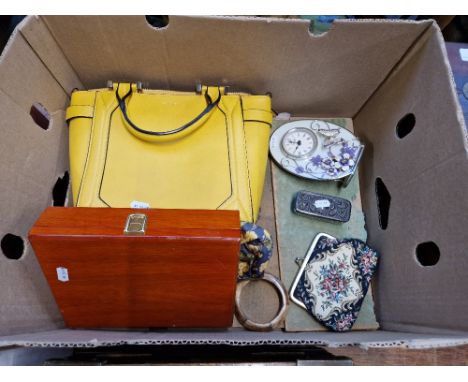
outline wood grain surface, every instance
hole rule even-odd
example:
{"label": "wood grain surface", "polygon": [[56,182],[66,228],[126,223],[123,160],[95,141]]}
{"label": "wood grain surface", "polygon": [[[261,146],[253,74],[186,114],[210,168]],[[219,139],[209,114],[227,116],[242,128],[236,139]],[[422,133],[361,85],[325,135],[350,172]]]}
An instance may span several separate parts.
{"label": "wood grain surface", "polygon": [[457,365],[464,366],[468,365],[468,345],[463,346],[427,349],[389,348],[374,348],[364,349],[357,347],[326,348],[327,351],[337,356],[345,356],[351,358],[355,366],[388,366],[395,365],[408,366],[406,365],[448,366]]}
{"label": "wood grain surface", "polygon": [[[29,237],[67,326],[73,328],[139,328],[162,327],[230,327],[232,321],[240,239],[240,224],[238,211],[226,211],[144,210],[93,208],[65,208],[49,207],[31,231]],[[145,236],[124,236],[123,230],[128,213],[143,213],[148,216],[148,230]],[[69,280],[64,282],[58,279],[57,271],[58,267],[67,268]]]}

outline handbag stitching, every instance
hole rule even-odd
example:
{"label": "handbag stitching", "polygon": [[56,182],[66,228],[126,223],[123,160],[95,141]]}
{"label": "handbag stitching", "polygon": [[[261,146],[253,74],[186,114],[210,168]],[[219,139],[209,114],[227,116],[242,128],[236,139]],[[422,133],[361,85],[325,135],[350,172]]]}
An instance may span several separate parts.
{"label": "handbag stitching", "polygon": [[244,120],[244,122],[253,122],[267,124],[271,129],[272,125],[273,124],[264,121],[258,120]]}
{"label": "handbag stitching", "polygon": [[[99,190],[98,194],[98,198],[105,204],[109,207],[111,207],[103,198],[101,195],[102,186],[106,168],[108,152],[109,145],[110,139],[110,135],[111,124],[114,112],[119,108],[118,104],[111,113],[109,118],[107,139],[105,159],[104,160],[104,167],[101,173],[101,178]],[[229,137],[227,120],[227,116],[225,112],[217,105],[218,109],[223,113],[225,120],[225,124],[227,144],[228,157],[230,182],[230,195],[215,209],[218,209],[228,200],[233,196],[233,190],[231,168],[231,163],[229,141]]]}
{"label": "handbag stitching", "polygon": [[[247,182],[249,190],[251,217],[254,218],[250,173],[247,152],[247,146],[245,134],[245,122],[262,122],[271,126],[272,125],[264,121],[244,120],[242,97],[240,95],[239,97],[243,127],[244,155],[247,168]],[[217,104],[217,108],[223,113],[225,120],[226,138],[227,142],[230,184],[230,195],[215,209],[218,209],[230,199],[233,195],[231,152],[229,145],[229,136],[227,120],[227,114]],[[104,167],[101,176],[99,191],[98,196],[99,198],[106,206],[111,207],[103,198],[101,194],[103,179],[105,175],[110,138],[111,123],[114,113],[118,107],[118,104],[112,111],[108,123],[108,132],[106,141],[106,152],[104,160]],[[88,163],[91,144],[93,137],[95,122],[95,117],[89,117],[94,119],[91,128],[91,134],[90,139],[88,142],[88,146],[87,157],[85,163],[85,169],[84,169],[80,184],[80,190],[77,199],[77,206],[82,190],[83,180]],[[94,109],[95,109],[98,91],[96,92],[94,100]]]}
{"label": "handbag stitching", "polygon": [[[94,106],[88,105],[81,105],[71,104],[67,109],[67,111],[68,113],[68,109],[76,107],[85,107],[91,109],[93,116],[94,114]],[[76,115],[72,117],[66,119],[66,123],[67,122],[75,118],[93,118],[92,116],[82,115]]]}
{"label": "handbag stitching", "polygon": [[244,114],[242,98],[243,97],[239,96],[240,108],[241,108],[242,124],[243,134],[244,146],[245,158],[247,169],[247,176],[249,192],[250,199],[251,221],[255,220],[254,219],[253,204],[251,187],[250,174],[248,158],[247,151],[247,144],[245,134],[245,125]]}
{"label": "handbag stitching", "polygon": [[[88,104],[89,105],[75,104],[70,104],[69,108],[70,107],[73,107],[77,106],[84,107],[88,107],[92,108],[95,106],[92,106]],[[95,97],[95,94],[94,95]]]}
{"label": "handbag stitching", "polygon": [[267,113],[271,113],[271,111],[262,109],[254,108],[245,108],[244,111],[251,111],[251,110],[255,111],[259,111]]}
{"label": "handbag stitching", "polygon": [[[91,143],[93,136],[94,129],[95,123],[94,113],[93,113],[90,137],[88,141],[88,144],[86,157],[80,182],[79,190],[78,192],[76,205],[78,206],[82,190],[83,185],[83,181],[86,173],[90,151]],[[97,92],[95,92],[94,97],[93,107],[93,111],[95,111],[97,96]]]}
{"label": "handbag stitching", "polygon": [[118,104],[112,111],[110,114],[108,122],[108,129],[106,146],[106,150],[104,158],[104,164],[103,169],[101,173],[101,177],[99,189],[98,194],[98,198],[105,204],[109,207],[111,207],[101,196],[101,191],[104,177],[107,163],[108,150],[109,146],[110,139],[111,133],[110,135],[111,125],[112,119],[115,111],[118,109]]}
{"label": "handbag stitching", "polygon": [[[231,165],[231,161],[230,154],[231,156],[231,151],[229,147],[229,136],[227,119],[227,115],[225,111],[219,107],[219,106],[220,101],[216,107],[223,113],[226,123],[226,135],[228,138],[228,149],[229,169],[229,176],[231,179],[231,195],[226,199],[217,207],[215,208],[217,209],[221,208],[221,206],[231,199],[234,193],[234,191],[232,185],[232,176]],[[238,199],[238,204],[239,202],[239,197]]]}
{"label": "handbag stitching", "polygon": [[91,116],[77,116],[69,118],[68,118],[66,122],[68,122],[68,123],[73,120],[75,119],[82,118],[88,119],[92,119],[95,117]]}
{"label": "handbag stitching", "polygon": [[230,144],[228,127],[227,116],[225,112],[219,107],[219,102],[216,106],[224,116],[225,122],[226,135],[227,145],[229,169],[230,183],[230,195],[215,209],[218,209],[227,201],[233,196],[233,187],[232,176],[232,172],[231,165],[232,167],[231,159],[231,155]]}

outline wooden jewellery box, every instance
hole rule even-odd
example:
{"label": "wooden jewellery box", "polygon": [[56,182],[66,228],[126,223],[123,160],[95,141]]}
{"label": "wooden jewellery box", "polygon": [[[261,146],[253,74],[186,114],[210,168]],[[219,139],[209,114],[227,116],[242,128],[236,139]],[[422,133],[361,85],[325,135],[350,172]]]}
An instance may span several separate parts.
{"label": "wooden jewellery box", "polygon": [[29,238],[67,326],[71,328],[141,328],[162,327],[211,328],[230,327],[232,324],[240,241],[240,220],[238,211],[146,209],[72,208],[49,207],[41,215],[29,233]]}

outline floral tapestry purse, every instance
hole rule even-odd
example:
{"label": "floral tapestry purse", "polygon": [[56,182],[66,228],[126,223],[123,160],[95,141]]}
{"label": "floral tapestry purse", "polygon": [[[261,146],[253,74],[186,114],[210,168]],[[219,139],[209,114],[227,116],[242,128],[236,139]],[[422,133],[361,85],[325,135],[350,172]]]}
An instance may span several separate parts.
{"label": "floral tapestry purse", "polygon": [[349,239],[339,240],[327,234],[320,233],[315,238],[303,262],[291,289],[290,297],[295,303],[304,308],[320,323],[329,329],[335,331],[347,331],[351,329],[357,318],[363,301],[369,287],[371,279],[376,270],[379,254],[361,241],[356,239]]}

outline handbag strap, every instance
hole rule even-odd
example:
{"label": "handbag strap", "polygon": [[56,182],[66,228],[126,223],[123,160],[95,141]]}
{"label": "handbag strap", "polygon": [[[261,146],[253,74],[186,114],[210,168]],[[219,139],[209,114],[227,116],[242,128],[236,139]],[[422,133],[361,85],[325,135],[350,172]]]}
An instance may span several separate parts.
{"label": "handbag strap", "polygon": [[213,101],[208,92],[208,87],[204,94],[207,104],[207,105],[203,111],[198,114],[195,118],[183,125],[177,128],[172,130],[159,132],[142,129],[132,122],[128,115],[127,109],[125,101],[133,92],[132,86],[130,86],[128,92],[122,97],[120,97],[119,90],[120,83],[118,84],[115,93],[118,105],[126,122],[135,130],[143,134],[155,136],[166,136],[178,133],[188,128],[197,122],[206,115],[210,113],[218,104],[220,100],[222,95],[221,91],[218,86],[218,95],[217,99]]}

